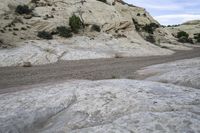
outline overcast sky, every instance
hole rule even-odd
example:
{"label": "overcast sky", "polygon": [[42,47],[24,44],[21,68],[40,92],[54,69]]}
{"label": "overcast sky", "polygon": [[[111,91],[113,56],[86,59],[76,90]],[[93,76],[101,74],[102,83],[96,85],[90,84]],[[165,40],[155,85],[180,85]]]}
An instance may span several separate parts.
{"label": "overcast sky", "polygon": [[157,20],[162,24],[165,25],[179,24],[189,20],[200,19],[200,0],[123,0],[125,1],[132,4],[142,7],[143,7]]}

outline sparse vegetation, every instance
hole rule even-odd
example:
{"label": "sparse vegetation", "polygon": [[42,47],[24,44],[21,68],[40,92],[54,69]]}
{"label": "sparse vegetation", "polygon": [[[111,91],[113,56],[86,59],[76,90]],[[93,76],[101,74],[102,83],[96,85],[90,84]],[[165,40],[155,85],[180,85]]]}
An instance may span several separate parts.
{"label": "sparse vegetation", "polygon": [[31,3],[35,3],[35,4],[39,2],[41,0],[31,0]]}
{"label": "sparse vegetation", "polygon": [[166,49],[170,49],[166,46],[161,46],[159,47]]}
{"label": "sparse vegetation", "polygon": [[123,58],[123,55],[120,53],[116,53],[115,56],[115,58]]}
{"label": "sparse vegetation", "polygon": [[25,30],[23,31],[28,30],[24,27],[21,27],[21,30]]}
{"label": "sparse vegetation", "polygon": [[159,25],[155,23],[149,23],[151,24],[146,24],[143,28],[143,30],[151,34],[153,34],[154,30],[157,28],[159,28]]}
{"label": "sparse vegetation", "polygon": [[156,42],[153,36],[154,35],[148,35],[150,36],[146,36],[145,40],[147,41],[155,44]]}
{"label": "sparse vegetation", "polygon": [[140,13],[137,13],[137,16],[140,16]]}
{"label": "sparse vegetation", "polygon": [[194,43],[192,39],[193,38],[189,38],[189,34],[184,31],[179,31],[181,32],[178,32],[176,37],[177,37],[179,42],[184,43],[189,43],[193,44]]}
{"label": "sparse vegetation", "polygon": [[3,40],[1,38],[0,41],[0,47],[3,43]]}
{"label": "sparse vegetation", "polygon": [[179,24],[175,25],[167,25],[167,27],[177,27],[181,25]]}
{"label": "sparse vegetation", "polygon": [[72,15],[69,20],[69,24],[71,28],[71,29],[74,33],[78,33],[79,31],[83,26],[82,22],[79,17],[75,16],[77,15]]}
{"label": "sparse vegetation", "polygon": [[112,75],[111,79],[116,79],[118,78],[114,75]]}
{"label": "sparse vegetation", "polygon": [[37,36],[40,38],[49,40],[54,38],[53,37],[49,32],[45,31],[41,31],[37,33],[39,34]]}
{"label": "sparse vegetation", "polygon": [[5,33],[6,32],[2,29],[3,30],[0,30],[1,33]]}
{"label": "sparse vegetation", "polygon": [[19,29],[17,28],[13,28],[14,31],[19,31]]}
{"label": "sparse vegetation", "polygon": [[200,43],[200,33],[196,33],[198,34],[194,34],[194,39],[196,39],[196,42]]}
{"label": "sparse vegetation", "polygon": [[100,32],[101,30],[100,26],[99,26],[95,24],[93,26],[92,24],[91,31],[95,31]]}
{"label": "sparse vegetation", "polygon": [[104,3],[107,3],[107,0],[96,0]]}
{"label": "sparse vegetation", "polygon": [[67,38],[74,36],[73,35],[71,29],[64,26],[59,26],[61,27],[57,27],[57,31],[60,37],[61,36]]}
{"label": "sparse vegetation", "polygon": [[146,39],[145,40],[155,44],[156,42],[154,36],[153,36],[155,29],[160,27],[158,24],[154,23],[147,24],[144,26],[140,25],[133,17],[132,20],[135,26],[136,31],[140,32],[143,31],[149,33],[147,36],[142,36]]}
{"label": "sparse vegetation", "polygon": [[23,67],[31,67],[32,66],[31,62],[23,62]]}
{"label": "sparse vegetation", "polygon": [[137,21],[136,21],[133,17],[132,20],[135,26],[136,31],[140,31],[140,26]]}
{"label": "sparse vegetation", "polygon": [[33,11],[30,9],[29,8],[27,5],[18,5],[16,8],[15,12],[19,14],[29,14]]}
{"label": "sparse vegetation", "polygon": [[189,36],[189,34],[184,31],[181,31],[177,33],[177,38],[179,38],[183,37],[188,38]]}
{"label": "sparse vegetation", "polygon": [[188,41],[187,42],[188,38],[184,36],[183,36],[179,38],[178,37],[178,41],[182,43],[187,43]]}
{"label": "sparse vegetation", "polygon": [[188,38],[188,43],[194,44],[194,42],[192,38]]}

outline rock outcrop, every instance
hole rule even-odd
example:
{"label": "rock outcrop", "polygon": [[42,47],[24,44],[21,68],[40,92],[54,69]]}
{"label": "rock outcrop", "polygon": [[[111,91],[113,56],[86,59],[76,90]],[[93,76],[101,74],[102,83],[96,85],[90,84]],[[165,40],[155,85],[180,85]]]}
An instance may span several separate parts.
{"label": "rock outcrop", "polygon": [[17,133],[79,133],[97,133],[101,132],[106,133],[117,132],[130,133],[134,132],[141,133],[164,132],[172,133],[193,132],[199,132],[200,117],[199,114],[200,108],[199,104],[200,100],[200,90],[198,89],[146,81],[124,80],[106,80],[104,81],[69,81],[62,83],[44,85],[30,86],[23,91],[0,95],[0,131],[4,133],[8,132]]}
{"label": "rock outcrop", "polygon": [[[58,1],[51,0],[47,1],[37,1],[35,2],[26,0],[22,1],[10,0],[2,3],[3,10],[1,10],[1,27],[2,32],[0,38],[2,38],[4,42],[10,43],[16,46],[16,48],[1,50],[0,54],[1,58],[0,62],[0,66],[20,66],[24,64],[24,62],[29,62],[34,65],[50,63],[56,62],[60,60],[75,60],[82,59],[105,58],[111,58],[116,56],[114,55],[127,56],[142,56],[155,55],[172,54],[173,52],[169,50],[162,49],[144,40],[135,30],[135,26],[133,22],[133,18],[139,25],[144,25],[152,23],[158,23],[142,8],[128,5],[128,4],[116,1],[114,6],[112,4],[113,0],[106,3],[94,0],[80,1],[81,0],[71,1],[68,0]],[[42,40],[38,41],[34,41],[37,37],[37,32],[45,30],[50,32],[55,30],[57,26],[69,26],[69,18],[73,13],[80,17],[86,26],[85,30],[78,35],[78,37],[74,37],[70,39],[65,39],[57,37],[52,41],[48,41]],[[14,12],[17,5],[22,5],[24,4],[28,5],[32,10],[33,8],[32,18],[28,19],[24,18],[26,15],[18,15]],[[101,30],[101,33],[91,32],[87,29],[93,24],[100,26]],[[48,16],[54,16],[52,17],[46,17]]]}
{"label": "rock outcrop", "polygon": [[[69,22],[69,18],[73,14],[75,14],[81,18],[85,25],[90,25],[95,24],[101,26],[102,31],[111,32],[125,31],[134,29],[134,25],[132,21],[133,17],[139,24],[144,25],[152,23],[157,23],[149,14],[145,9],[138,7],[134,6],[130,6],[127,4],[120,4],[122,3],[117,1],[115,5],[110,4],[114,1],[110,0],[106,3],[101,2],[96,0],[89,0],[85,1],[77,0],[72,1],[68,0],[60,0],[62,1],[51,0],[45,1],[41,0],[34,2],[30,0],[25,0],[21,1],[15,0],[9,0],[7,1],[2,1],[1,4],[2,9],[0,13],[1,17],[1,30],[4,30],[5,33],[0,33],[1,37],[7,39],[4,41],[9,41],[13,43],[17,41],[18,42],[25,39],[25,40],[36,39],[36,35],[38,31],[46,30],[51,31],[58,26],[68,26]],[[30,9],[33,9],[32,18],[26,20],[26,15],[18,15],[14,12],[16,7],[19,5],[24,5],[24,4],[28,5]],[[138,14],[142,14],[139,17]],[[28,30],[21,30],[26,29]]]}
{"label": "rock outcrop", "polygon": [[172,35],[175,37],[176,37],[177,33],[181,31],[183,31],[189,34],[189,38],[192,38],[194,42],[196,42],[194,38],[195,33],[196,34],[199,34],[200,32],[200,20],[192,20],[194,21],[189,21],[182,24],[168,27],[164,28],[169,31],[171,34]]}
{"label": "rock outcrop", "polygon": [[170,50],[163,49],[152,44],[147,45],[143,45],[140,41],[132,39],[132,43],[127,40],[123,38],[116,39],[109,35],[105,34],[102,34],[93,39],[83,36],[74,37],[66,40],[53,40],[49,41],[39,40],[25,41],[15,48],[9,49],[2,49],[0,53],[0,67],[13,66],[24,66],[24,62],[29,62],[33,65],[45,64],[54,63],[61,60],[79,60],[84,59],[107,58],[118,58],[118,56],[122,57],[137,56],[163,55],[169,55],[174,53]]}
{"label": "rock outcrop", "polygon": [[[191,49],[186,46],[177,46],[172,44],[177,42],[173,35],[166,29],[160,26],[160,24],[150,16],[150,15],[145,9],[128,4],[122,1],[107,0],[107,3],[95,0],[59,0],[61,1],[53,0],[9,0],[5,1],[1,1],[0,8],[3,10],[0,10],[0,39],[5,44],[9,44],[9,46],[2,45],[6,48],[10,49],[0,49],[0,66],[21,66],[25,62],[29,62],[34,65],[56,62],[60,60],[74,60],[83,59],[106,58],[111,58],[116,56],[114,55],[120,55],[120,57],[129,56],[169,55],[175,52],[168,49]],[[69,27],[69,18],[74,14],[80,18],[85,28],[79,31],[79,34],[74,34],[73,38],[62,38],[55,33],[58,26],[62,26]],[[37,37],[39,31],[46,31],[53,35],[54,39],[50,41],[44,40]],[[15,12],[18,5],[27,5],[31,13],[27,14],[20,14]],[[93,25],[99,26],[101,32],[97,32],[90,30]]]}
{"label": "rock outcrop", "polygon": [[189,59],[183,60],[174,62],[161,64],[147,67],[140,71],[136,72],[140,77],[146,77],[142,79],[151,81],[155,81],[165,83],[169,83],[177,85],[186,86],[195,88],[200,89],[200,58],[198,57],[199,58]]}

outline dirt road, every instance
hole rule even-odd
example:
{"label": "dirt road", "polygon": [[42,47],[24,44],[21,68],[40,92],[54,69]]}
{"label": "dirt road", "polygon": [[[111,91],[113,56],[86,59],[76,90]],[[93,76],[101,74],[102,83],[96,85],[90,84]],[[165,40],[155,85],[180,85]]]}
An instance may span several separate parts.
{"label": "dirt road", "polygon": [[[114,78],[126,78],[130,76],[134,76],[134,72],[139,69],[150,65],[158,64],[181,59],[186,59],[196,57],[200,57],[200,48],[195,48],[194,50],[186,51],[177,51],[174,55],[166,56],[162,56],[140,57],[118,58],[110,59],[98,59],[92,60],[70,61],[64,61],[53,64],[44,65],[40,66],[36,66],[28,68],[20,67],[12,67],[0,68],[0,93],[4,93],[12,91],[16,91],[22,89],[24,85],[30,85],[49,82],[53,82],[62,80],[71,79],[87,79],[94,80]],[[9,87],[17,87],[17,90],[13,89]]]}

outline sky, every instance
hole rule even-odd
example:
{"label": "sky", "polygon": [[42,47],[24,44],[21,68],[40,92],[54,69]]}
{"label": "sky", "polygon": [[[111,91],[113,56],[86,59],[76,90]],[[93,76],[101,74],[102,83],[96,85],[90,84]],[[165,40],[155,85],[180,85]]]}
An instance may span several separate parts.
{"label": "sky", "polygon": [[180,24],[187,21],[192,20],[200,19],[200,0],[123,0],[126,1],[128,3],[145,8],[153,17],[163,25],[167,25]]}

